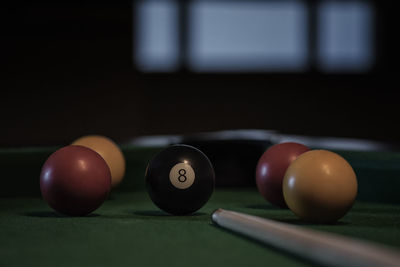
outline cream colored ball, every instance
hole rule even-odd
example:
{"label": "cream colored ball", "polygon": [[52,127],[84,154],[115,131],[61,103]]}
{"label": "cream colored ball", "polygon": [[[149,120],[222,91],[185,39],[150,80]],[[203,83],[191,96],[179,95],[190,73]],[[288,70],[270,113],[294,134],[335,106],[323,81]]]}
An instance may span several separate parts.
{"label": "cream colored ball", "polygon": [[113,141],[111,139],[104,136],[94,135],[87,135],[79,138],[72,143],[72,145],[78,145],[82,146],[87,147],[95,151],[103,157],[110,169],[112,180],[111,184],[113,189],[120,184],[124,177],[126,168],[126,164],[124,156],[119,146]]}
{"label": "cream colored ball", "polygon": [[336,221],[343,217],[351,208],[355,200],[357,193],[357,181],[355,172],[349,163],[341,156],[333,152],[325,150],[313,150],[304,153],[291,163],[285,174],[283,182],[283,195],[288,206],[297,216],[303,220],[316,223],[331,223]]}

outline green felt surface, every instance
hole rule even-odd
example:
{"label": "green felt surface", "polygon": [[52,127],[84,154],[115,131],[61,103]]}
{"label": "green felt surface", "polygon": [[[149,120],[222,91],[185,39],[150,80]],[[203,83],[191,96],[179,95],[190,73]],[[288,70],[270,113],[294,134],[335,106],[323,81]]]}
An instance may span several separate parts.
{"label": "green felt surface", "polygon": [[210,213],[217,208],[224,208],[312,228],[369,240],[400,248],[400,205],[358,202],[344,218],[334,225],[315,225],[302,223],[290,211],[272,207],[264,201],[255,189],[236,189],[234,190],[217,190],[205,207],[192,216],[170,216],[160,211],[152,203],[145,192],[119,193],[115,194],[90,216],[84,217],[63,217],[53,212],[41,198],[0,198],[0,266],[266,266],[302,266],[311,264],[294,256],[253,241],[215,226],[210,221]]}

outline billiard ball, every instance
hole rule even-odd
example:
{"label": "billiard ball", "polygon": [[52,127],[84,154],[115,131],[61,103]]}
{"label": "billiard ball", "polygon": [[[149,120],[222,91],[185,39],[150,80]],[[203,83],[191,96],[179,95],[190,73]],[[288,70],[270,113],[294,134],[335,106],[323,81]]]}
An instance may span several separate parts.
{"label": "billiard ball", "polygon": [[282,188],[282,184],[285,173],[291,162],[297,158],[301,154],[309,150],[309,148],[305,145],[293,142],[286,142],[284,143],[276,144],[267,149],[259,159],[256,169],[256,183],[258,190],[263,197],[270,203],[283,208],[287,208],[283,195]]}
{"label": "billiard ball", "polygon": [[156,206],[168,213],[175,215],[181,215],[190,214],[201,208],[209,199],[213,193],[215,182],[215,176],[212,164],[204,153],[194,147],[186,145],[172,145],[158,153],[149,163],[146,170],[146,185],[149,196]]}
{"label": "billiard ball", "polygon": [[336,221],[343,217],[352,206],[357,194],[357,181],[355,172],[349,163],[341,156],[333,152],[325,150],[312,150],[301,155],[294,161],[290,165],[285,174],[283,185],[283,192],[285,200],[290,209],[300,218],[303,220],[316,223],[331,223]]}
{"label": "billiard ball", "polygon": [[88,214],[97,209],[107,198],[111,187],[111,174],[109,168],[103,158],[96,152],[88,148],[81,146],[70,145],[62,148],[56,151],[48,157],[43,166],[40,175],[40,187],[43,198],[53,209],[62,214],[73,216],[83,216]]}
{"label": "billiard ball", "polygon": [[110,169],[111,173],[112,181],[112,187],[114,188],[118,186],[124,178],[126,166],[124,155],[119,147],[115,142],[105,136],[93,135],[88,136],[84,136],[74,141],[71,145],[79,145],[87,147],[94,150],[101,155],[108,165]]}

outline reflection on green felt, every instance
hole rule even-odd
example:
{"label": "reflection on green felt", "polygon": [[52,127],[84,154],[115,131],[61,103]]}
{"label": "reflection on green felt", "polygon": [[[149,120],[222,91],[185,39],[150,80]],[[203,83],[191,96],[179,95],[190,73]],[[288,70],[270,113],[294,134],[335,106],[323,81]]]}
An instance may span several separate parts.
{"label": "reflection on green felt", "polygon": [[0,266],[165,266],[258,266],[262,265],[277,266],[293,266],[310,265],[307,262],[212,225],[210,219],[211,212],[218,208],[224,208],[312,228],[370,240],[393,246],[400,247],[400,205],[357,203],[348,215],[334,225],[315,225],[302,223],[288,210],[276,208],[265,202],[255,189],[225,189],[216,191],[210,201],[200,210],[192,216],[169,216],[154,206],[144,191],[125,193],[114,193],[104,205],[88,217],[64,217],[53,212],[41,198],[0,198]]}

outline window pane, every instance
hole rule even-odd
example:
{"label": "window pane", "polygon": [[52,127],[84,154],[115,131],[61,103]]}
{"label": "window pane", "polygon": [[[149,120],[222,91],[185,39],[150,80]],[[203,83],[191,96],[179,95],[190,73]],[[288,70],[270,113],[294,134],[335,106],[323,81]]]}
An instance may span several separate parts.
{"label": "window pane", "polygon": [[284,70],[303,70],[307,63],[307,11],[303,3],[299,1],[273,1],[269,2],[253,1],[195,1],[190,5],[189,50],[189,64],[194,71],[235,71]]}
{"label": "window pane", "polygon": [[319,63],[321,68],[326,71],[364,71],[371,67],[373,59],[373,39],[372,35],[373,19],[373,12],[371,6],[366,2],[352,1],[348,2],[326,1],[319,5],[318,13],[318,20],[319,24],[318,33],[318,49]]}
{"label": "window pane", "polygon": [[169,71],[173,70],[177,67],[179,54],[178,56],[178,11],[176,1],[158,0],[152,0],[150,1],[140,1],[137,5],[137,11],[135,19],[137,23],[136,28],[136,51],[134,51],[135,55],[136,63],[141,70],[148,71]]}

